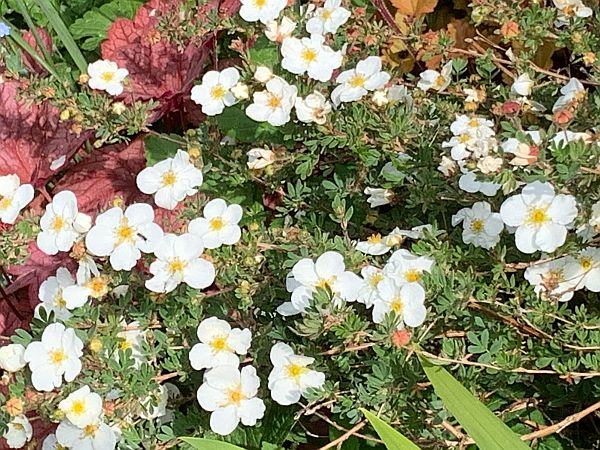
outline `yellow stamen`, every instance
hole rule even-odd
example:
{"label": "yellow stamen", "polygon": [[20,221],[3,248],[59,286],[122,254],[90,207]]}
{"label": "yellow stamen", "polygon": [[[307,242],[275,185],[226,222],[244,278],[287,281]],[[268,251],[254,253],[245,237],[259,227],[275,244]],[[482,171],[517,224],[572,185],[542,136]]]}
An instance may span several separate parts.
{"label": "yellow stamen", "polygon": [[361,88],[363,87],[367,80],[365,76],[361,74],[355,74],[349,79],[348,83],[351,87],[356,88]]}
{"label": "yellow stamen", "polygon": [[111,82],[115,77],[115,73],[113,72],[103,72],[100,76],[100,78],[106,82]]}
{"label": "yellow stamen", "polygon": [[407,271],[406,271],[404,275],[406,281],[409,282],[415,282],[420,281],[421,277],[422,279],[422,274],[419,270],[415,269],[411,269]]}
{"label": "yellow stamen", "polygon": [[579,259],[579,262],[584,271],[588,271],[592,268],[593,264],[593,260],[591,258],[587,257],[583,257]]}
{"label": "yellow stamen", "polygon": [[117,246],[125,242],[129,242],[133,241],[134,237],[135,237],[136,233],[135,229],[129,225],[127,217],[123,217],[120,222],[119,227],[115,231],[117,239]]}
{"label": "yellow stamen", "polygon": [[377,286],[384,278],[383,274],[381,273],[375,273],[369,280],[369,284],[373,287],[377,287]]}
{"label": "yellow stamen", "polygon": [[212,231],[220,231],[223,227],[224,229],[225,224],[224,220],[220,217],[216,217],[211,219],[210,218],[209,225]]}
{"label": "yellow stamen", "polygon": [[5,210],[9,208],[12,204],[13,202],[11,198],[7,197],[4,197],[0,199],[0,210]]}
{"label": "yellow stamen", "polygon": [[99,427],[98,425],[94,424],[91,424],[87,425],[83,428],[83,432],[84,436],[89,437],[94,437]]}
{"label": "yellow stamen", "polygon": [[123,351],[128,350],[126,349],[131,349],[133,346],[131,342],[125,339],[123,339],[119,344],[119,349]]}
{"label": "yellow stamen", "polygon": [[482,220],[480,219],[476,219],[471,222],[470,227],[471,231],[477,234],[482,232],[484,228],[484,224]]}
{"label": "yellow stamen", "polygon": [[169,262],[169,266],[168,267],[170,272],[173,273],[178,273],[183,272],[187,264],[186,262],[178,258],[175,258]]}
{"label": "yellow stamen", "polygon": [[167,187],[171,186],[175,184],[177,180],[177,177],[174,171],[170,170],[163,174],[161,178],[163,187]]}
{"label": "yellow stamen", "polygon": [[333,13],[333,11],[329,9],[324,9],[321,13],[320,15],[322,20],[325,21],[330,19]]}
{"label": "yellow stamen", "polygon": [[65,352],[61,349],[56,349],[58,350],[52,350],[50,353],[50,362],[55,365],[59,365],[63,363],[67,358],[67,356]]}
{"label": "yellow stamen", "polygon": [[472,119],[468,122],[468,126],[472,128],[477,128],[479,125],[479,121],[476,119]]}
{"label": "yellow stamen", "polygon": [[51,224],[50,228],[54,231],[58,233],[59,232],[65,228],[67,224],[63,217],[61,216],[55,216]]}
{"label": "yellow stamen", "polygon": [[267,106],[268,106],[272,109],[276,109],[281,107],[282,103],[281,98],[271,93],[267,102]]}
{"label": "yellow stamen", "polygon": [[392,300],[392,301],[390,306],[392,311],[393,311],[397,314],[401,314],[403,309],[403,303],[401,299],[402,298],[397,297]]}
{"label": "yellow stamen", "polygon": [[254,0],[254,2],[255,6],[259,8],[263,8],[266,4],[267,0]]}
{"label": "yellow stamen", "polygon": [[218,336],[210,342],[210,345],[214,350],[219,351],[229,351],[231,350],[228,344],[227,345],[227,341],[226,337],[220,336]]}
{"label": "yellow stamen", "polygon": [[447,80],[441,75],[439,75],[436,79],[434,83],[434,85],[436,89],[440,89],[445,85]]}
{"label": "yellow stamen", "polygon": [[531,224],[535,226],[540,226],[550,221],[550,218],[547,213],[547,207],[534,207],[529,210],[527,219],[527,223]]}
{"label": "yellow stamen", "polygon": [[211,89],[211,97],[217,100],[219,100],[223,99],[227,92],[225,88],[219,84],[218,84]]}
{"label": "yellow stamen", "polygon": [[459,142],[462,144],[465,144],[469,142],[471,138],[470,137],[467,133],[463,133],[465,134],[461,134],[459,138]]}
{"label": "yellow stamen", "polygon": [[54,304],[56,308],[60,309],[64,309],[66,306],[66,301],[62,295],[62,289],[60,293],[54,299]]}
{"label": "yellow stamen", "polygon": [[76,415],[80,415],[84,413],[85,411],[85,402],[82,400],[75,400],[71,406],[70,412]]}
{"label": "yellow stamen", "polygon": [[383,238],[382,238],[381,234],[377,233],[368,237],[367,240],[370,244],[378,244],[383,242]]}
{"label": "yellow stamen", "polygon": [[91,296],[94,298],[99,298],[105,295],[108,291],[108,281],[106,277],[100,276],[99,277],[95,277],[88,281],[84,286],[88,288],[92,291]]}
{"label": "yellow stamen", "polygon": [[242,402],[241,401],[246,399],[246,396],[242,393],[241,389],[241,385],[237,387],[229,390],[228,395],[229,405],[238,405]]}
{"label": "yellow stamen", "polygon": [[296,364],[289,364],[291,365],[287,365],[285,369],[288,376],[288,377],[293,379],[297,382],[298,382],[300,377],[309,370],[307,367]]}
{"label": "yellow stamen", "polygon": [[301,53],[301,58],[308,63],[310,63],[314,62],[317,58],[317,53],[314,49],[308,48],[304,49]]}
{"label": "yellow stamen", "polygon": [[318,283],[317,283],[315,287],[319,288],[332,290],[332,285],[335,281],[337,276],[333,276],[327,279],[320,279]]}

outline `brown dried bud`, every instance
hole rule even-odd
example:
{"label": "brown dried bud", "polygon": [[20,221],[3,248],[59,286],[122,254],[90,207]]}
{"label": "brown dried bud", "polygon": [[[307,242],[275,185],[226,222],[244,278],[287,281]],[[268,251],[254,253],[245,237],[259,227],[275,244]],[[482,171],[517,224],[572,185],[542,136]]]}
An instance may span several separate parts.
{"label": "brown dried bud", "polygon": [[7,413],[12,417],[17,416],[23,413],[23,410],[24,406],[23,402],[20,398],[12,397],[6,403],[5,408]]}
{"label": "brown dried bud", "polygon": [[514,21],[509,21],[507,22],[506,22],[501,26],[500,31],[503,37],[509,39],[518,35],[519,35],[520,31],[518,23]]}
{"label": "brown dried bud", "polygon": [[391,338],[392,342],[396,347],[400,347],[400,348],[404,347],[410,342],[411,338],[411,334],[408,330],[404,329],[400,330],[398,330],[393,333],[392,332]]}

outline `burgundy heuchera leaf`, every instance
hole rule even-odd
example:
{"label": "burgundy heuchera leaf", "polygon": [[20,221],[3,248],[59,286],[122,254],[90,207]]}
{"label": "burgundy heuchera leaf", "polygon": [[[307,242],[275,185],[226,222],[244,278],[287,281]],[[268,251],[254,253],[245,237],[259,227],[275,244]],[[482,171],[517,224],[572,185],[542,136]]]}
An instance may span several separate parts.
{"label": "burgundy heuchera leaf", "polygon": [[[204,36],[197,37],[182,45],[172,42],[158,30],[159,19],[163,14],[176,12],[183,0],[152,0],[141,7],[133,20],[122,18],[116,20],[108,30],[107,39],[101,45],[102,58],[114,61],[121,67],[126,68],[129,72],[128,82],[122,95],[124,101],[147,100],[154,99],[160,101],[160,107],[155,111],[151,121],[156,120],[167,112],[182,109],[182,104],[188,96],[194,81],[199,77],[208,57],[214,33],[208,33]],[[228,0],[220,4],[219,0],[212,0],[207,7],[207,11],[220,6],[220,10],[223,15],[232,15],[239,6],[239,0]],[[170,24],[174,29],[181,24],[181,19],[175,14],[175,23]]]}
{"label": "burgundy heuchera leaf", "polygon": [[[32,71],[40,75],[45,76],[49,73],[26,52],[22,50],[22,56],[24,64]],[[50,55],[52,54],[53,46],[53,42],[51,37],[45,29],[40,27],[36,28],[37,33],[45,48],[46,52]],[[26,31],[23,35],[23,38],[41,57],[43,54],[34,35],[31,31]]]}
{"label": "burgundy heuchera leaf", "polygon": [[22,183],[30,183],[37,187],[42,186],[55,172],[50,168],[53,162],[63,157],[69,159],[90,135],[90,131],[77,135],[70,132],[71,122],[60,122],[58,109],[46,102],[39,104],[30,104],[18,99],[20,84],[15,81],[6,81],[0,84],[0,176],[17,173]]}

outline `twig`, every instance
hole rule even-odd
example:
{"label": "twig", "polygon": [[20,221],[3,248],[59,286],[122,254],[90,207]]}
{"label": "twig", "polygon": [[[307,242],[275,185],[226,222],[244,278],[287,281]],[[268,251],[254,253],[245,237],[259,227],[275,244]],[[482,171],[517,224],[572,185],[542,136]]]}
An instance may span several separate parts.
{"label": "twig", "polygon": [[319,450],[326,450],[337,446],[341,447],[341,444],[353,435],[354,435],[366,425],[365,421],[360,422],[341,436],[328,444],[320,448]]}
{"label": "twig", "polygon": [[324,352],[318,354],[324,356],[329,356],[341,353],[351,352],[363,350],[379,344],[379,342],[370,342],[354,346],[344,347],[343,346],[339,347],[336,347]]}
{"label": "twig", "polygon": [[371,4],[372,3],[376,9],[380,14],[388,26],[397,34],[402,34],[400,29],[394,18],[388,9],[383,0],[372,0]]}
{"label": "twig", "polygon": [[165,374],[154,377],[154,381],[157,383],[162,383],[162,382],[175,377],[179,376],[179,373],[177,372],[173,372],[171,373]]}
{"label": "twig", "polygon": [[566,417],[565,419],[553,425],[546,427],[534,432],[521,436],[521,439],[527,441],[547,436],[555,433],[559,433],[569,426],[579,421],[588,415],[600,409],[600,401],[599,401],[579,412]]}
{"label": "twig", "polygon": [[[341,426],[324,415],[316,411],[314,414],[315,415],[333,427],[340,431],[347,432],[349,430]],[[361,439],[373,442],[380,443],[384,443],[381,440],[370,436],[357,433],[354,433],[354,437],[355,436]]]}

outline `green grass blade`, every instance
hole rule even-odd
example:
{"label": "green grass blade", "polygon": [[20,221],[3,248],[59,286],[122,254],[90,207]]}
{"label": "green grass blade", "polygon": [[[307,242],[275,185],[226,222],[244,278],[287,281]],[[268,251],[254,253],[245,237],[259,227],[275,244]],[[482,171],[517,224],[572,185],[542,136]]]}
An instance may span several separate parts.
{"label": "green grass blade", "polygon": [[20,47],[26,52],[49,73],[56,78],[60,80],[62,79],[54,69],[54,68],[45,61],[46,60],[39,55],[23,38],[17,29],[9,21],[2,17],[1,20],[11,27],[11,31],[8,37],[16,44]]}
{"label": "green grass blade", "polygon": [[43,41],[40,36],[34,23],[29,13],[27,6],[23,0],[16,0],[19,11],[24,18],[28,26],[36,41],[39,48],[48,64],[51,64],[51,60],[50,56],[47,51]]}
{"label": "green grass blade", "polygon": [[181,440],[189,444],[197,449],[204,450],[243,450],[242,448],[226,442],[208,439],[200,438],[182,437]]}
{"label": "green grass blade", "polygon": [[81,73],[87,73],[87,63],[84,57],[65,24],[62,20],[59,14],[49,0],[38,0],[38,4],[56,33],[62,42]]}
{"label": "green grass blade", "polygon": [[470,436],[474,439],[478,447],[482,450],[529,450],[528,446],[505,424],[497,417],[483,404],[478,400],[448,372],[443,367],[434,365],[426,360],[421,359],[422,366],[427,376],[433,385],[436,393],[443,400],[444,404]]}
{"label": "green grass blade", "polygon": [[384,442],[388,450],[421,450],[415,444],[399,432],[394,429],[389,425],[374,414],[364,409],[361,409],[362,412],[369,421],[380,437]]}

